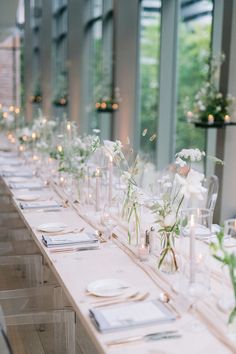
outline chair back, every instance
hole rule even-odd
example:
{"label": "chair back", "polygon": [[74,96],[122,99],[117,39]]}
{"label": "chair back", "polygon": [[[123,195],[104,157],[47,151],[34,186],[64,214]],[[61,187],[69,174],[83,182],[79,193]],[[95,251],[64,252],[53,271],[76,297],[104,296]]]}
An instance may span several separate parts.
{"label": "chair back", "polygon": [[207,190],[207,194],[205,207],[206,209],[210,209],[212,212],[213,213],[214,211],[218,195],[219,185],[219,181],[217,176],[213,175],[211,176],[206,178],[204,182],[204,188],[205,186]]}

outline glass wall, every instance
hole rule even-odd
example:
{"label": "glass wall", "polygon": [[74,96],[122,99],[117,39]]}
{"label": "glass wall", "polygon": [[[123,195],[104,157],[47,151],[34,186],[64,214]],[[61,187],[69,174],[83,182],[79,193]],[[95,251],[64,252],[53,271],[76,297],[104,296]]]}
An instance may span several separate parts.
{"label": "glass wall", "polygon": [[30,20],[32,31],[32,38],[33,50],[32,63],[33,71],[34,75],[32,85],[32,90],[31,101],[33,105],[32,111],[34,116],[38,116],[38,110],[41,106],[42,100],[41,74],[41,57],[40,42],[41,38],[42,12],[42,0],[31,0],[30,2],[31,12],[31,16]]}
{"label": "glass wall", "polygon": [[53,25],[52,29],[53,43],[54,43],[53,48],[53,103],[55,107],[55,111],[57,116],[62,116],[67,113],[68,95],[68,43],[67,39],[68,27],[68,19],[67,0],[54,0],[53,5]]}
{"label": "glass wall", "polygon": [[209,72],[209,59],[211,51],[211,32],[212,24],[213,0],[208,0],[191,2],[182,0],[181,5],[179,31],[178,56],[178,103],[177,110],[176,145],[176,152],[184,148],[196,147],[205,150],[205,129],[197,128],[191,123],[187,123],[187,112],[192,110],[194,101],[198,92],[201,88],[204,82],[207,81]]}
{"label": "glass wall", "polygon": [[148,154],[153,161],[156,148],[156,140],[155,136],[157,130],[158,114],[159,86],[159,67],[160,45],[161,6],[161,1],[151,0],[144,0],[141,2],[140,15],[140,92],[140,121],[141,127],[140,148],[142,152]]}
{"label": "glass wall", "polygon": [[102,0],[93,0],[92,3],[92,9],[91,7],[92,12],[91,25],[90,32],[91,30],[90,43],[90,58],[89,62],[90,68],[89,66],[90,88],[90,110],[91,114],[90,127],[91,130],[99,127],[99,117],[95,110],[96,97],[98,94],[102,79],[102,13],[103,7]]}
{"label": "glass wall", "polygon": [[86,65],[88,65],[88,77],[89,83],[88,90],[87,111],[89,118],[90,126],[90,130],[101,128],[101,114],[96,107],[96,103],[109,98],[112,94],[112,88],[113,66],[112,60],[113,46],[113,39],[112,34],[113,30],[112,11],[112,0],[88,0],[87,7],[86,36],[89,43],[89,48],[88,55],[89,59]]}

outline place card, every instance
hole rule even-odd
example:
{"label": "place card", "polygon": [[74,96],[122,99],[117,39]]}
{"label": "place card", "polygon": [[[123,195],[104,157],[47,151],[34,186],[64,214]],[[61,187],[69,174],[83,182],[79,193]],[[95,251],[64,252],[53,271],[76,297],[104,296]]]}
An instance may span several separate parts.
{"label": "place card", "polygon": [[136,303],[128,303],[117,306],[90,309],[89,312],[90,317],[96,328],[101,332],[105,332],[143,326],[152,324],[168,322],[169,321],[173,321],[175,317],[162,303],[157,300],[152,301],[148,301]]}

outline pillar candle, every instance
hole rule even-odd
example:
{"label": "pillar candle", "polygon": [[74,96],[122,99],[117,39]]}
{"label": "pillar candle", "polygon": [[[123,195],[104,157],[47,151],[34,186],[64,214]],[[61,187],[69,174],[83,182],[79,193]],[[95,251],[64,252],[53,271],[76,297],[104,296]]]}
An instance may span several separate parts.
{"label": "pillar candle", "polygon": [[96,211],[100,211],[101,207],[100,205],[101,201],[100,202],[101,194],[101,182],[100,171],[98,167],[96,170],[95,177],[96,175]]}
{"label": "pillar candle", "polygon": [[190,220],[190,283],[193,283],[195,280],[195,225],[194,216],[192,213]]}
{"label": "pillar candle", "polygon": [[113,205],[112,204],[112,196],[113,180],[113,159],[110,155],[109,159],[108,166],[109,182],[109,186],[108,197],[109,206]]}

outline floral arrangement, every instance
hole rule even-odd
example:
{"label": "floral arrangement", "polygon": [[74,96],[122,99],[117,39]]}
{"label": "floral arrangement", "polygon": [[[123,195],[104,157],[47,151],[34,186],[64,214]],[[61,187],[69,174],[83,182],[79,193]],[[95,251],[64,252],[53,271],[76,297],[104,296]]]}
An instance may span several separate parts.
{"label": "floral arrangement", "polygon": [[233,289],[235,301],[234,306],[229,316],[228,323],[231,324],[234,320],[236,317],[236,254],[233,252],[226,251],[223,244],[224,237],[224,233],[222,229],[217,235],[217,239],[218,243],[211,243],[210,248],[211,246],[212,253],[214,258],[216,259],[224,265],[228,267],[230,277]]}
{"label": "floral arrangement", "polygon": [[[121,172],[121,179],[126,188],[125,189],[125,194],[121,214],[122,218],[128,222],[128,244],[134,243],[136,245],[138,244],[141,231],[140,209],[143,203],[144,199],[143,193],[137,185],[135,178],[138,174],[139,170],[138,166],[139,162],[139,157],[138,155],[129,163],[130,157],[129,155],[133,154],[133,150],[130,148],[126,157],[123,151],[122,152],[123,147],[122,143],[118,140],[114,142],[106,140],[103,143],[103,147],[105,155],[112,158],[114,162],[119,168]],[[132,234],[134,237],[133,239]]]}
{"label": "floral arrangement", "polygon": [[[128,243],[131,244],[132,242],[132,232],[134,231],[135,238],[134,243],[138,246],[141,230],[140,209],[143,203],[144,197],[142,191],[138,187],[135,181],[135,176],[138,172],[137,164],[138,160],[138,156],[134,162],[132,166],[130,166],[128,170],[123,172],[122,176],[122,180],[126,187],[126,191],[123,204],[122,211],[122,216],[130,225],[128,232]],[[132,224],[132,217],[134,222],[133,225]],[[132,226],[135,228],[132,231]]]}
{"label": "floral arrangement", "polygon": [[34,144],[34,148],[37,148],[39,151],[44,152],[48,152],[51,142],[53,134],[53,132],[57,125],[55,121],[49,120],[48,120],[43,116],[41,111],[39,109],[39,114],[38,118],[34,120],[33,124],[27,127],[17,129],[16,134],[20,144],[30,146]]}
{"label": "floral arrangement", "polygon": [[19,128],[16,132],[16,135],[18,139],[20,144],[24,145],[28,145],[32,143],[32,131],[29,127],[25,127],[20,129]]}
{"label": "floral arrangement", "polygon": [[216,122],[225,123],[230,122],[230,116],[229,110],[230,106],[235,99],[229,94],[225,96],[217,89],[217,84],[219,73],[220,67],[224,60],[224,56],[222,55],[219,61],[212,57],[210,68],[209,79],[203,86],[196,95],[194,104],[192,112],[190,111],[186,114],[189,120],[212,123]]}
{"label": "floral arrangement", "polygon": [[56,81],[56,86],[55,84],[56,89],[53,96],[54,96],[53,101],[54,105],[59,106],[66,106],[68,103],[68,95],[67,78],[68,74],[66,70],[62,70],[57,76]]}
{"label": "floral arrangement", "polygon": [[190,168],[192,162],[200,161],[205,154],[198,149],[182,149],[176,156],[175,165],[177,169],[172,181],[170,176],[162,176],[162,183],[163,187],[166,191],[163,195],[162,200],[155,202],[152,207],[152,210],[157,216],[156,222],[159,226],[158,231],[161,243],[161,250],[158,265],[158,269],[164,269],[168,272],[172,272],[178,270],[178,265],[174,248],[175,246],[175,237],[179,235],[180,232],[179,227],[180,222],[179,217],[179,212],[183,204],[184,199],[188,201],[193,197],[202,200],[206,189],[201,185],[204,178],[203,174]]}
{"label": "floral arrangement", "polygon": [[114,90],[114,94],[108,96],[108,95],[102,93],[102,92],[98,94],[98,97],[95,104],[95,107],[98,112],[112,112],[118,110],[120,101],[121,101],[120,97],[120,93],[119,88],[115,88]]}
{"label": "floral arrangement", "polygon": [[64,172],[74,174],[78,178],[83,178],[85,174],[86,163],[91,155],[95,152],[100,145],[100,140],[98,136],[92,135],[81,137],[77,137],[72,140],[69,145],[67,143],[65,147],[58,145],[55,150],[51,151],[50,156],[55,159],[59,160],[59,172]]}

